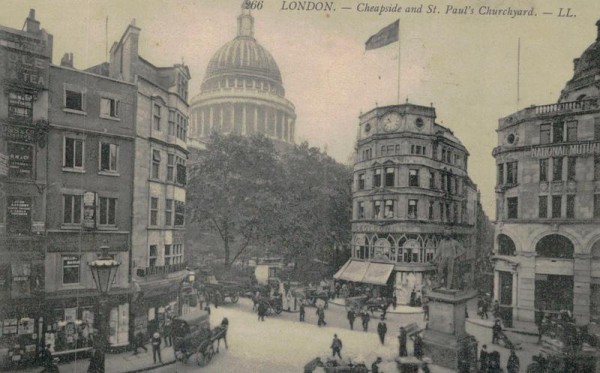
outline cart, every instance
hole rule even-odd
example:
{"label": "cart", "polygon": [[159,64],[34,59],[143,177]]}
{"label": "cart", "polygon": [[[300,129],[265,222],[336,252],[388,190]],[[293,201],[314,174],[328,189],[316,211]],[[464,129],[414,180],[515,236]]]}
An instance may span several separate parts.
{"label": "cart", "polygon": [[240,295],[240,288],[238,284],[234,282],[230,281],[223,281],[215,283],[210,282],[203,284],[203,295],[207,302],[211,302],[221,304],[224,302],[225,298],[229,298],[232,303],[237,303],[239,299]]}
{"label": "cart", "polygon": [[269,316],[275,314],[280,315],[283,309],[281,297],[262,297],[258,299],[258,303],[262,303],[264,305],[267,312],[266,315]]}
{"label": "cart", "polygon": [[208,313],[204,312],[196,312],[189,315],[185,315],[174,319],[172,324],[173,342],[174,353],[176,360],[186,364],[192,356],[199,366],[205,366],[212,358],[215,353],[214,342],[223,338],[226,332],[227,328],[217,327],[212,331],[210,330]]}

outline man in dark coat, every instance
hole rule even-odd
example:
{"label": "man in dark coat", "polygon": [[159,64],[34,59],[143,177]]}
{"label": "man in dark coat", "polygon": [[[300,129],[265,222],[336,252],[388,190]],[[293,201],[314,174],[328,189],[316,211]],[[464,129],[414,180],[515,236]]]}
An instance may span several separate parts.
{"label": "man in dark coat", "polygon": [[423,340],[419,333],[414,336],[413,345],[413,354],[417,359],[422,360],[423,356],[423,348],[424,350]]}
{"label": "man in dark coat", "polygon": [[323,307],[319,306],[317,309],[318,321],[318,326],[323,326],[327,325],[326,321],[325,320],[325,312]]}
{"label": "man in dark coat", "polygon": [[407,345],[406,347],[407,339],[407,333],[404,327],[400,327],[400,335],[398,336],[399,342],[399,355],[400,357],[404,357],[408,355],[407,352]]}
{"label": "man in dark coat", "polygon": [[161,352],[160,348],[161,344],[161,336],[159,332],[155,332],[153,335],[151,340],[153,353],[153,358],[155,365],[157,356],[160,363],[162,364]]}
{"label": "man in dark coat", "polygon": [[299,313],[299,321],[303,322],[305,319],[305,311],[304,304],[302,303],[300,304]]}
{"label": "man in dark coat", "polygon": [[361,317],[363,330],[366,332],[368,331],[368,324],[370,320],[370,316],[369,315],[366,311],[362,313]]}
{"label": "man in dark coat", "polygon": [[266,314],[266,304],[265,306],[264,302],[260,302],[258,306],[258,320],[260,321],[264,321],[264,318]]}
{"label": "man in dark coat", "polygon": [[92,353],[87,371],[89,373],[104,373],[105,371],[105,360],[103,354],[103,352],[96,345]]}
{"label": "man in dark coat", "polygon": [[338,337],[337,334],[334,334],[334,337],[331,345],[332,353],[332,357],[333,355],[335,358],[336,353],[341,360],[341,356],[342,342]]}
{"label": "man in dark coat", "polygon": [[142,349],[146,352],[148,352],[148,350],[145,346],[145,341],[144,334],[140,331],[135,335],[134,346],[134,355],[137,355],[138,351],[137,353],[138,348]]}
{"label": "man in dark coat", "polygon": [[351,329],[352,331],[353,329],[353,324],[355,320],[356,316],[353,310],[351,309],[350,309],[347,314],[347,316]]}
{"label": "man in dark coat", "polygon": [[480,373],[485,373],[487,372],[488,360],[488,354],[487,347],[484,343],[480,351],[479,362],[480,369],[479,370]]}
{"label": "man in dark coat", "polygon": [[512,349],[507,363],[507,372],[510,373],[519,373],[520,363],[518,356],[516,354],[514,349]]}
{"label": "man in dark coat", "polygon": [[383,316],[377,327],[377,332],[378,334],[382,345],[384,344],[385,336],[385,335],[387,332],[387,326],[385,322]]}
{"label": "man in dark coat", "polygon": [[429,319],[429,305],[426,301],[422,306],[423,312],[423,319],[424,321],[428,321]]}
{"label": "man in dark coat", "polygon": [[496,319],[494,324],[492,328],[493,335],[492,340],[492,344],[497,344],[499,340],[500,336],[500,335],[502,332],[502,328],[499,319]]}

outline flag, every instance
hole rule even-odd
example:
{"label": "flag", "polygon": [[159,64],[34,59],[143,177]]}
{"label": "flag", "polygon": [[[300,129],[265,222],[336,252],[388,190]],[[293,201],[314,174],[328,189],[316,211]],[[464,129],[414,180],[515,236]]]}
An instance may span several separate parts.
{"label": "flag", "polygon": [[365,50],[376,49],[382,47],[399,40],[399,19],[393,23],[385,27],[375,34],[368,39],[365,44]]}

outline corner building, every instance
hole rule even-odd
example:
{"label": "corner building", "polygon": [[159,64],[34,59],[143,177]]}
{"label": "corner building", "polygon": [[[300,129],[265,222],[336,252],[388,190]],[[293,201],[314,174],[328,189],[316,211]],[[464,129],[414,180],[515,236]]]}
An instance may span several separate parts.
{"label": "corner building", "polygon": [[254,37],[254,18],[248,10],[243,9],[238,19],[238,29],[237,36],[218,50],[210,60],[201,87],[201,93],[192,99],[191,105],[190,148],[201,150],[212,132],[228,134],[248,135],[261,134],[273,140],[276,146],[281,147],[294,143],[296,117],[293,104],[286,99],[280,70],[274,58]]}
{"label": "corner building", "polygon": [[413,288],[420,297],[422,289],[431,285],[430,277],[433,273],[434,267],[431,262],[445,229],[450,228],[455,236],[468,250],[469,263],[459,270],[471,273],[475,255],[475,240],[474,236],[479,196],[475,186],[467,175],[468,151],[449,129],[436,123],[435,108],[408,104],[376,108],[360,116],[354,171],[351,258],[335,275],[337,279],[366,285],[374,294],[391,297],[395,292],[399,303],[408,304]]}
{"label": "corner building", "polygon": [[600,209],[600,93],[597,82],[600,78],[600,21],[597,21],[598,35],[596,41],[578,58],[574,60],[574,75],[562,91],[558,103],[529,107],[500,119],[498,130],[498,145],[493,152],[497,166],[497,184],[496,188],[497,220],[494,248],[494,296],[501,303],[503,319],[509,322],[513,320],[534,321],[537,310],[549,313],[565,310],[572,311],[577,323],[583,325],[600,318]]}

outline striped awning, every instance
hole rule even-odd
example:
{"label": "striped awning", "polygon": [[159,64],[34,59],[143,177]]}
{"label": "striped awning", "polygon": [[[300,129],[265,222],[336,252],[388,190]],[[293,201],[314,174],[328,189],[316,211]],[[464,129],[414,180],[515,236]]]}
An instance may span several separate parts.
{"label": "striped awning", "polygon": [[355,282],[359,282],[378,285],[386,285],[394,268],[394,265],[390,263],[381,263],[360,261],[351,259],[340,268],[334,276],[335,279]]}

